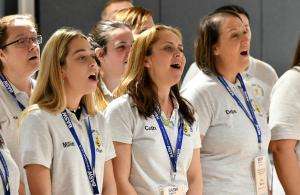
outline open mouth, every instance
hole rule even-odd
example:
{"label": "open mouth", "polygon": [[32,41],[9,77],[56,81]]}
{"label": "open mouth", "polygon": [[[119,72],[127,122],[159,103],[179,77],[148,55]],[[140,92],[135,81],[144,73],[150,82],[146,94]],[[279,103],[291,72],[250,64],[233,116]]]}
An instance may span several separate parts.
{"label": "open mouth", "polygon": [[36,60],[37,58],[37,56],[33,56],[28,59],[30,60]]}
{"label": "open mouth", "polygon": [[248,51],[246,49],[244,52],[243,50],[240,54],[243,56],[247,56],[248,55]]}
{"label": "open mouth", "polygon": [[178,64],[171,64],[171,67],[175,69],[180,69],[180,65]]}
{"label": "open mouth", "polygon": [[98,75],[95,74],[97,73],[94,73],[92,74],[87,78],[93,81],[98,81]]}

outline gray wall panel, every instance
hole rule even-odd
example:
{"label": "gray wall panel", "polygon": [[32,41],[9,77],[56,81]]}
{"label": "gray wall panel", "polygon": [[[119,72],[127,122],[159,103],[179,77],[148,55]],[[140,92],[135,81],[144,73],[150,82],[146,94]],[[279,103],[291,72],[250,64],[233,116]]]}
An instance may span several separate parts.
{"label": "gray wall panel", "polygon": [[300,0],[284,0],[286,1],[263,0],[263,44],[262,59],[270,63],[277,71],[280,75],[289,68],[291,62],[295,51],[296,44],[300,34],[300,25],[299,21],[300,15]]}
{"label": "gray wall panel", "polygon": [[[187,66],[194,61],[193,50],[193,43],[196,36],[197,25],[202,17],[216,8],[226,4],[237,4],[243,6],[249,13],[251,18],[252,38],[251,53],[253,56],[268,62],[278,71],[279,75],[285,71],[293,55],[295,46],[300,30],[300,26],[298,21],[300,17],[300,0],[287,0],[283,1],[277,0],[185,0],[134,0],[134,5],[143,6],[152,11],[156,22],[163,23],[178,27],[183,31],[185,51],[187,58]],[[38,10],[41,30],[46,41],[57,28],[64,26],[71,26],[82,29],[84,32],[88,32],[94,23],[98,21],[101,10],[106,0],[63,0],[40,0]]]}
{"label": "gray wall panel", "polygon": [[43,40],[47,40],[54,31],[59,28],[63,26],[69,26],[81,29],[85,32],[89,32],[90,29],[93,24],[96,23],[100,16],[100,10],[106,0],[95,0],[91,1],[79,0],[74,1],[72,0],[63,0],[65,1],[57,0],[42,0],[40,3],[40,29],[45,39]]}

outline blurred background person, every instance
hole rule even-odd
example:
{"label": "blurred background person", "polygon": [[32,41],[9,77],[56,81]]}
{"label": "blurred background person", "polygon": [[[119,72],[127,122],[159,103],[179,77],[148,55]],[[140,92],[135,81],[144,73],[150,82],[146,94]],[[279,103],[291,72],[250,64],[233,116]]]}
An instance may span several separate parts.
{"label": "blurred background person", "polygon": [[148,10],[144,8],[140,7],[133,7],[129,8],[120,10],[113,15],[112,19],[114,20],[123,22],[131,26],[133,35],[135,37],[144,31],[154,26],[154,23],[152,13]]}
{"label": "blurred background person", "polygon": [[108,0],[104,6],[101,13],[101,20],[111,20],[114,13],[120,10],[127,8],[133,7],[132,0]]}
{"label": "blurred background person", "polygon": [[89,39],[94,50],[95,50],[95,54],[100,65],[100,79],[98,87],[104,94],[104,99],[97,95],[97,96],[102,108],[106,107],[106,104],[110,102],[114,99],[113,92],[120,83],[123,74],[126,68],[128,60],[128,55],[130,51],[133,41],[133,36],[131,30],[129,26],[121,22],[107,21],[99,21],[92,29],[89,35]]}

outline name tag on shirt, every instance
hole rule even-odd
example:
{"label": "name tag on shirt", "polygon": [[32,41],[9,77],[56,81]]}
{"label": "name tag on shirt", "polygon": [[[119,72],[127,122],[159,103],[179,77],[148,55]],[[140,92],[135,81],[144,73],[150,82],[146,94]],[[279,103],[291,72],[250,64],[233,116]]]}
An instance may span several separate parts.
{"label": "name tag on shirt", "polygon": [[266,160],[265,156],[259,155],[261,156],[257,156],[254,160],[254,164],[255,176],[256,189],[257,195],[268,195],[268,188],[267,175],[267,171]]}
{"label": "name tag on shirt", "polygon": [[177,186],[174,185],[170,186],[166,186],[161,188],[160,191],[160,195],[185,195],[184,186]]}

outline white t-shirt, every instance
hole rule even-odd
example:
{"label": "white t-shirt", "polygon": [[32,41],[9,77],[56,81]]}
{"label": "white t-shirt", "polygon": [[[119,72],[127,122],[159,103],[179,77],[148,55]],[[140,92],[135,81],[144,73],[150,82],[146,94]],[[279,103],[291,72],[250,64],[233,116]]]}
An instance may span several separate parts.
{"label": "white t-shirt", "polygon": [[300,161],[300,103],[298,98],[300,98],[300,67],[296,67],[283,74],[275,85],[272,92],[271,102],[270,109],[270,118],[269,125],[271,129],[272,135],[272,140],[290,139],[297,140],[296,151],[298,157],[299,163]]}
{"label": "white t-shirt", "polygon": [[[11,156],[11,155],[6,145],[4,140],[0,133],[0,151],[2,154],[5,160],[9,173],[9,177],[8,177],[11,195],[17,195],[18,193],[20,181],[20,175],[19,170],[17,165]],[[4,187],[2,181],[1,176],[0,178],[0,195],[5,195]],[[3,174],[4,176],[5,174],[3,165],[0,161],[0,168]]]}
{"label": "white t-shirt", "polygon": [[[1,81],[0,82],[0,125],[1,133],[7,145],[7,147],[10,151],[13,158],[20,167],[20,161],[19,140],[19,136],[20,132],[18,128],[18,122],[19,122],[18,118],[20,114],[22,111],[19,107],[16,101],[6,89]],[[10,84],[18,100],[23,106],[27,107],[29,100],[28,94],[24,92],[19,90],[11,83]]]}
{"label": "white t-shirt", "polygon": [[[53,195],[71,194],[75,195],[92,194],[92,190],[87,175],[83,159],[79,149],[73,137],[62,118],[61,114],[52,114],[37,107],[36,109],[32,111],[24,118],[20,127],[20,133],[21,157],[23,165],[36,164],[42,165],[50,169],[51,177],[51,190]],[[79,122],[74,113],[67,110],[78,137],[91,164],[91,158],[90,145],[85,122],[89,117],[93,134],[93,138],[95,143],[96,155],[95,171],[99,190],[101,194],[103,181],[104,165],[105,162],[115,157],[115,153],[111,139],[110,132],[105,127],[103,116],[99,113],[95,116],[89,116],[83,112],[81,115]]]}
{"label": "white t-shirt", "polygon": [[[264,110],[268,112],[270,103],[270,96],[272,88],[277,80],[278,78],[276,72],[272,67],[272,66],[266,63],[252,57],[248,58],[250,59],[249,67],[243,74],[244,79],[245,83],[247,83],[253,87],[253,95],[263,108]],[[194,62],[190,67],[184,78],[181,87],[182,91],[183,90],[185,89],[189,81],[199,73],[201,72],[196,63]]]}
{"label": "white t-shirt", "polygon": [[[202,144],[201,153],[201,161],[204,185],[204,195],[218,195],[222,194],[239,195],[254,195],[256,191],[253,168],[254,158],[258,156],[260,153],[256,131],[250,120],[215,76],[209,76],[203,73],[199,73],[186,87],[181,94],[193,105],[198,116],[197,124],[200,130],[200,134],[205,136]],[[268,146],[270,138],[270,132],[268,128],[266,114],[264,110],[256,109],[260,106],[258,101],[253,96],[252,87],[245,83],[250,100],[252,103],[255,110],[255,114],[262,131],[263,154],[268,158]],[[243,104],[247,110],[238,80],[235,85],[227,81],[228,84]]]}
{"label": "white t-shirt", "polygon": [[[139,114],[137,109],[134,105],[133,101],[128,95],[124,95],[110,102],[105,112],[105,117],[109,126],[112,131],[112,137],[113,141],[129,144],[131,144],[131,170],[129,180],[139,195],[159,195],[159,187],[171,184],[171,165],[168,154],[166,150],[162,135],[156,120],[154,116],[146,119]],[[177,164],[176,184],[185,186],[186,190],[188,186],[187,177],[187,172],[192,159],[194,149],[199,148],[201,145],[199,132],[197,128],[190,128],[186,122],[184,122],[184,133],[182,147]],[[164,124],[174,151],[178,132],[178,122],[179,118],[178,113],[178,104],[173,100],[175,108],[169,121],[162,112]]]}
{"label": "white t-shirt", "polygon": [[112,101],[114,98],[113,93],[109,91],[109,90],[105,84],[103,80],[101,80],[100,83],[100,87],[103,93],[105,99],[108,103]]}

